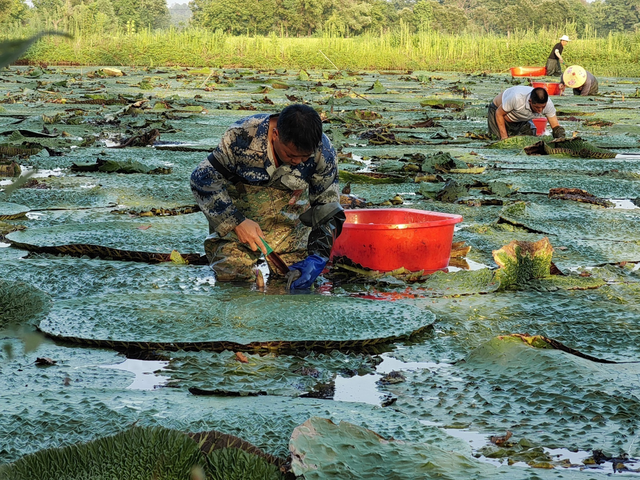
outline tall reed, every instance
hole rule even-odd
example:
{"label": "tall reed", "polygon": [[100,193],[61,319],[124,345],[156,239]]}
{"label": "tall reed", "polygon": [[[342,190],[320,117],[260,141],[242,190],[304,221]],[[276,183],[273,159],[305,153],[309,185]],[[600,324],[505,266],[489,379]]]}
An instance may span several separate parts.
{"label": "tall reed", "polygon": [[[61,64],[131,66],[169,66],[316,69],[338,69],[406,70],[481,72],[507,72],[511,66],[544,65],[551,49],[563,32],[546,30],[515,32],[508,35],[463,33],[457,34],[444,34],[428,29],[413,34],[403,25],[393,31],[343,38],[329,32],[306,38],[289,37],[273,34],[266,36],[234,36],[193,28],[182,30],[171,29],[159,31],[123,29],[107,36],[99,32],[84,32],[69,28],[75,37],[72,41],[51,36],[35,44],[25,56],[28,61]],[[573,41],[565,48],[564,57],[569,64],[580,64],[597,75],[640,77],[640,33],[611,33],[603,39],[587,28],[589,35]],[[9,26],[0,32],[0,40],[30,36],[34,31],[23,27]]]}

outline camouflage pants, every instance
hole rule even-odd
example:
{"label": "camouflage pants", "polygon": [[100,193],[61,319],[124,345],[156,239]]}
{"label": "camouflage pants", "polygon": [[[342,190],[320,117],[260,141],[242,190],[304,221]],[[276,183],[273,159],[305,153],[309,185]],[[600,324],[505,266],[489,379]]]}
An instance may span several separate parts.
{"label": "camouflage pants", "polygon": [[[243,185],[239,187],[231,186],[228,190],[236,206],[247,218],[257,222],[260,226],[270,247],[281,256],[287,265],[300,261],[307,256],[306,247],[310,229],[301,224],[298,215],[308,208],[308,201],[298,200],[293,192],[267,187],[259,187]],[[254,252],[246,245],[238,241],[237,237],[233,231],[221,239],[214,231],[206,239],[204,245],[207,258],[211,267],[215,272],[217,281],[256,281],[256,263],[262,255],[261,251]],[[273,266],[269,264],[271,275],[279,275]]]}

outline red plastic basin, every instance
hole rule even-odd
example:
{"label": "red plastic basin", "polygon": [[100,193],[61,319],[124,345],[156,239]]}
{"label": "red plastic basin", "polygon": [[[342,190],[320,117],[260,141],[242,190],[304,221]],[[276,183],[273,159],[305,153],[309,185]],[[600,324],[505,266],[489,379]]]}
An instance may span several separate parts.
{"label": "red plastic basin", "polygon": [[546,75],[546,66],[540,67],[534,67],[528,66],[530,67],[514,67],[510,68],[511,73],[512,77],[517,77],[538,76],[542,76]]}
{"label": "red plastic basin", "polygon": [[412,209],[388,208],[390,209],[367,209],[345,210],[346,220],[341,233],[333,245],[332,257],[345,256],[364,267],[380,271],[389,271],[404,267],[410,271],[424,270],[427,274],[446,268],[449,262],[454,229],[454,225],[462,221],[462,216],[450,214]]}
{"label": "red plastic basin", "polygon": [[547,118],[545,117],[541,117],[543,118],[535,118],[532,120],[534,124],[536,127],[536,133],[539,137],[545,133],[547,122]]}
{"label": "red plastic basin", "polygon": [[560,83],[535,82],[532,82],[532,86],[535,88],[543,88],[547,91],[548,95],[559,95],[561,94],[560,87]]}

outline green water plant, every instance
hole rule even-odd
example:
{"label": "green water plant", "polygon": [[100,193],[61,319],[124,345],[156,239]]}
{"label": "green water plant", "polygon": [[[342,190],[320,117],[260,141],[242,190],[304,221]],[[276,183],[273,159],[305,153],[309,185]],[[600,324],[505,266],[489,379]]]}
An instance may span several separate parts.
{"label": "green water plant", "polygon": [[34,479],[49,480],[90,478],[96,480],[118,479],[123,480],[158,479],[167,480],[222,479],[229,480],[249,478],[263,480],[275,480],[283,478],[278,467],[255,453],[221,444],[208,451],[202,450],[198,439],[202,439],[202,434],[193,439],[189,434],[161,427],[134,427],[112,436],[100,438],[96,440],[63,448],[49,448],[24,457],[15,462],[0,467],[0,478],[19,480]]}
{"label": "green water plant", "polygon": [[550,276],[551,263],[553,248],[547,236],[536,242],[520,241],[513,241],[498,250],[493,251],[493,258],[500,268],[496,273],[496,278],[501,282],[501,290],[523,288],[529,281]]}

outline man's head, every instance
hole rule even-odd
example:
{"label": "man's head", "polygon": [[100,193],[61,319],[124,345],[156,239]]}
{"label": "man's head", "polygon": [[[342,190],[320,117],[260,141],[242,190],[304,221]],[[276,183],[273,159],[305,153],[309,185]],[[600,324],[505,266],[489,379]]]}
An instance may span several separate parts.
{"label": "man's head", "polygon": [[287,107],[279,114],[273,136],[272,143],[277,156],[285,164],[297,165],[309,158],[317,148],[322,138],[322,122],[318,113],[310,106],[299,104],[295,104]]}
{"label": "man's head", "polygon": [[563,35],[560,39],[560,41],[564,48],[567,44],[570,40],[568,36],[567,35]]}
{"label": "man's head", "polygon": [[542,113],[547,103],[548,99],[548,93],[544,88],[538,87],[532,90],[530,96],[529,102],[531,110],[535,113]]}

